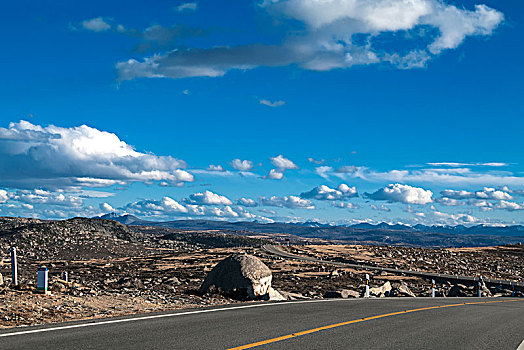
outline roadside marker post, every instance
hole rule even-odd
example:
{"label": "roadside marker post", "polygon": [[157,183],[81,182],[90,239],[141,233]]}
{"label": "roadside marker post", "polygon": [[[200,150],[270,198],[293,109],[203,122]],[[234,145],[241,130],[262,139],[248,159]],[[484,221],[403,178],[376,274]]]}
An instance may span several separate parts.
{"label": "roadside marker post", "polygon": [[431,297],[434,298],[435,298],[435,281],[436,280],[432,279],[432,284]]}
{"label": "roadside marker post", "polygon": [[368,298],[369,298],[369,274],[366,274],[366,280],[365,293],[365,297]]}
{"label": "roadside marker post", "polygon": [[40,267],[39,269],[38,267],[37,278],[37,290],[45,294],[48,290],[48,268],[46,267]]}
{"label": "roadside marker post", "polygon": [[482,297],[482,276],[479,276],[478,287],[478,297]]}
{"label": "roadside marker post", "polygon": [[68,282],[68,273],[67,271],[63,271],[62,276],[62,280],[66,282]]}
{"label": "roadside marker post", "polygon": [[16,249],[17,248],[13,247],[11,249],[11,259],[12,279],[12,285],[14,286],[18,286],[18,269],[17,258]]}

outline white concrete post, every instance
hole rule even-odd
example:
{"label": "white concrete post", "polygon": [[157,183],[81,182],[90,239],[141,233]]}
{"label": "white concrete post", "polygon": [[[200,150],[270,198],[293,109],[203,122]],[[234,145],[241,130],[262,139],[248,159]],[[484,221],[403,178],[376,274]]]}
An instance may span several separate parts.
{"label": "white concrete post", "polygon": [[13,247],[11,249],[11,259],[12,279],[12,285],[17,286],[18,286],[18,269],[17,260],[16,249],[17,248]]}
{"label": "white concrete post", "polygon": [[433,298],[435,298],[435,281],[436,280],[432,279],[432,283],[431,296]]}
{"label": "white concrete post", "polygon": [[63,271],[62,276],[62,280],[66,282],[68,282],[68,273],[67,271]]}
{"label": "white concrete post", "polygon": [[46,267],[40,267],[39,269],[38,267],[37,280],[37,290],[41,292],[46,293],[48,289],[48,268]]}
{"label": "white concrete post", "polygon": [[366,274],[366,280],[365,293],[365,297],[368,298],[369,298],[370,294],[369,296],[369,274]]}

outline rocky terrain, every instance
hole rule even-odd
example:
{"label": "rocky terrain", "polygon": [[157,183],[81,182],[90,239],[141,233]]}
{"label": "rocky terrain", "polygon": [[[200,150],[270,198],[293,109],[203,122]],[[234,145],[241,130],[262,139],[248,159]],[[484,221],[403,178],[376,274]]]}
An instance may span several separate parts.
{"label": "rocky terrain", "polygon": [[[109,220],[77,218],[63,221],[44,221],[20,218],[0,218],[0,302],[0,327],[29,325],[85,318],[103,317],[238,302],[238,300],[211,290],[203,294],[199,290],[207,275],[219,262],[235,253],[250,254],[259,258],[272,272],[272,286],[288,299],[361,296],[364,289],[364,275],[371,273],[371,287],[375,296],[429,296],[430,283],[420,278],[336,267],[325,263],[284,260],[267,253],[260,247],[268,242],[297,243],[283,248],[295,254],[314,256],[325,260],[342,261],[455,274],[476,275],[481,274],[486,277],[523,281],[524,249],[519,245],[483,248],[458,248],[436,249],[354,245],[335,245],[328,241],[315,240],[311,242],[280,234],[274,237],[270,234],[213,230],[209,231],[185,230],[162,227],[128,226]],[[474,286],[455,285],[442,281],[437,287],[439,296],[475,295]],[[41,266],[48,266],[50,275],[50,296],[36,293],[36,269]],[[11,287],[9,248],[16,245],[19,258],[19,288]],[[485,295],[510,295],[512,291],[492,288]],[[64,271],[68,272],[69,282],[60,279]]]}

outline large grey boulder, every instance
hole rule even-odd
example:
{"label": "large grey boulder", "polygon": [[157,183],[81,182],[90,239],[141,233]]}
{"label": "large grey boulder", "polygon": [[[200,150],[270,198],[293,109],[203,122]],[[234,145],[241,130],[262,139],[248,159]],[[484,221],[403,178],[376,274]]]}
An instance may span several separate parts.
{"label": "large grey boulder", "polygon": [[261,261],[257,258],[253,256],[245,254],[234,254],[219,262],[208,274],[200,288],[200,293],[207,293],[213,286],[223,293],[238,298],[245,299],[285,300],[275,289],[271,288],[272,274],[269,268]]}

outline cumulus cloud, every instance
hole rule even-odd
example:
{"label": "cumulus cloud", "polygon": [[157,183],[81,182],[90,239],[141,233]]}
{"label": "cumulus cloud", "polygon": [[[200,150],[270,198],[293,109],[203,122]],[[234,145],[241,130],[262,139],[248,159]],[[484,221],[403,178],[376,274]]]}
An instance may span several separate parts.
{"label": "cumulus cloud", "polygon": [[214,171],[223,172],[224,170],[222,166],[220,165],[215,165],[211,164],[207,169],[209,171]]}
{"label": "cumulus cloud", "polygon": [[[280,45],[249,44],[237,46],[217,46],[209,48],[198,48],[178,49],[139,60],[131,59],[117,64],[120,79],[124,80],[142,77],[161,77],[178,78],[202,76],[213,77],[221,76],[234,69],[245,70],[263,66],[269,67],[295,65],[304,69],[321,71],[387,62],[402,68],[423,67],[427,61],[444,50],[457,48],[468,36],[488,36],[503,20],[503,14],[485,5],[476,5],[471,9],[461,8],[436,0],[331,0],[321,1],[299,0],[274,0],[262,2],[261,8],[281,20],[288,21],[293,28]],[[384,45],[384,35],[400,32],[411,34],[416,31],[424,44],[412,42],[406,38],[411,35],[390,35],[389,39],[394,45]],[[362,43],[355,39],[356,34],[365,37]]]}
{"label": "cumulus cloud", "polygon": [[183,214],[188,213],[188,209],[184,206],[175,200],[171,198],[166,196],[159,200],[143,200],[130,203],[125,206],[122,211],[137,214],[146,214],[152,216],[163,216],[167,214]]}
{"label": "cumulus cloud", "polygon": [[0,203],[5,203],[9,199],[8,192],[4,190],[0,189]]}
{"label": "cumulus cloud", "polygon": [[263,99],[259,101],[260,104],[265,105],[271,107],[279,107],[284,105],[285,103],[286,102],[281,100],[277,101],[272,101],[274,102],[267,100]]}
{"label": "cumulus cloud", "polygon": [[253,162],[249,160],[247,160],[233,159],[231,163],[232,167],[236,170],[243,171],[248,171],[252,169],[253,167]]}
{"label": "cumulus cloud", "polygon": [[19,190],[15,192],[8,194],[10,200],[33,205],[35,204],[39,204],[55,206],[74,207],[80,207],[83,205],[83,201],[80,197],[72,195],[61,193],[51,192],[39,189],[33,190]]}
{"label": "cumulus cloud", "polygon": [[232,201],[226,197],[212,192],[208,190],[204,191],[205,192],[191,194],[185,201],[192,204],[205,205],[232,205]]}
{"label": "cumulus cloud", "polygon": [[60,188],[75,186],[103,187],[130,182],[145,182],[162,181],[172,184],[179,184],[193,181],[193,175],[183,169],[186,165],[184,161],[168,156],[160,156],[136,151],[132,146],[119,139],[117,135],[84,125],[76,127],[65,128],[52,125],[44,127],[24,121],[17,123],[10,123],[9,128],[0,128],[0,185],[21,188],[33,188],[37,187]]}
{"label": "cumulus cloud", "polygon": [[272,221],[264,217],[256,215],[248,211],[241,207],[233,207],[229,205],[221,206],[220,207],[207,205],[189,204],[184,205],[169,197],[165,197],[160,200],[143,200],[131,203],[119,209],[120,211],[142,216],[146,217],[167,218],[173,217],[188,218],[211,218],[223,220],[249,220]]}
{"label": "cumulus cloud", "polygon": [[383,188],[378,190],[373,193],[365,193],[366,197],[375,200],[383,200],[391,202],[397,202],[409,204],[416,204],[423,205],[434,202],[432,198],[433,193],[429,190],[425,190],[425,189],[402,184],[397,183],[395,184],[390,184]]}
{"label": "cumulus cloud", "polygon": [[266,206],[283,207],[294,209],[315,209],[315,207],[310,200],[305,199],[295,196],[287,196],[281,197],[273,196],[268,198],[264,197],[260,197],[259,200],[260,205]]}
{"label": "cumulus cloud", "polygon": [[289,159],[288,159],[282,156],[284,155],[279,155],[275,157],[271,157],[270,160],[273,165],[280,170],[297,169],[298,169],[298,167],[294,162]]}
{"label": "cumulus cloud", "polygon": [[438,223],[456,225],[460,224],[475,223],[479,219],[469,214],[458,213],[456,214],[451,214],[438,211],[432,211],[431,214],[436,220]]}
{"label": "cumulus cloud", "polygon": [[447,189],[440,192],[443,197],[454,199],[470,199],[474,198],[478,199],[497,200],[512,200],[513,198],[509,193],[501,190],[497,190],[494,188],[484,187],[484,189],[480,191],[471,192],[463,190],[453,190]]}
{"label": "cumulus cloud", "polygon": [[300,196],[301,198],[322,200],[326,200],[330,201],[335,200],[341,200],[348,199],[354,197],[358,197],[358,193],[355,187],[350,187],[345,184],[340,184],[336,189],[323,185],[316,187],[310,191],[301,193]]}
{"label": "cumulus cloud", "polygon": [[189,3],[184,3],[180,5],[175,7],[175,9],[177,12],[188,11],[195,11],[197,8],[197,3],[195,2],[187,2]]}
{"label": "cumulus cloud", "polygon": [[248,207],[255,207],[257,206],[257,202],[254,200],[250,198],[245,198],[243,197],[237,200],[237,205]]}
{"label": "cumulus cloud", "polygon": [[102,17],[98,17],[96,18],[91,19],[87,20],[84,20],[81,24],[84,29],[96,32],[101,32],[109,30],[111,27],[111,25],[105,21]]}
{"label": "cumulus cloud", "polygon": [[269,173],[265,176],[264,175],[264,179],[281,180],[283,177],[283,171],[275,169],[271,169]]}
{"label": "cumulus cloud", "polygon": [[102,212],[115,212],[115,210],[110,204],[103,202],[105,203],[100,203],[99,207]]}

